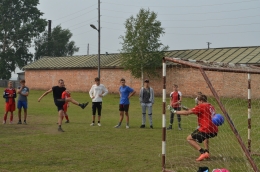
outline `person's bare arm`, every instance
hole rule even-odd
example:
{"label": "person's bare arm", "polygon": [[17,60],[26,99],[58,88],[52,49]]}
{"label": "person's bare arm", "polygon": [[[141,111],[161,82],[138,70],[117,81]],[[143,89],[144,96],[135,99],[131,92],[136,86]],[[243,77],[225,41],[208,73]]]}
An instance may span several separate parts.
{"label": "person's bare arm", "polygon": [[38,102],[40,102],[42,98],[51,92],[52,92],[52,89],[51,89],[47,91],[43,94],[42,94],[38,100]]}
{"label": "person's bare arm", "polygon": [[190,110],[186,110],[188,111],[175,111],[174,113],[178,114],[179,115],[187,115],[187,116],[191,114],[192,114],[194,113]]}
{"label": "person's bare arm", "polygon": [[136,92],[137,91],[134,91],[130,93],[128,97],[129,98],[133,96]]}

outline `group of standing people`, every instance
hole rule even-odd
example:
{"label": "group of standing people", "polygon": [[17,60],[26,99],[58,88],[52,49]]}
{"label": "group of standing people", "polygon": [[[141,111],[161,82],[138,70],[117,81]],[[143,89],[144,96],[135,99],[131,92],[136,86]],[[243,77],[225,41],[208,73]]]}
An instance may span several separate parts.
{"label": "group of standing people", "polygon": [[[181,115],[186,115],[195,114],[198,118],[198,126],[196,130],[189,135],[188,134],[187,140],[189,144],[200,152],[200,156],[195,160],[200,161],[209,158],[209,138],[217,137],[218,127],[212,123],[212,118],[215,114],[215,109],[211,104],[207,102],[207,96],[199,92],[195,100],[196,105],[194,108],[183,111],[181,110],[182,94],[178,89],[178,85],[173,85],[173,90],[170,94],[170,106],[174,109],[170,115],[170,124],[167,130],[172,130],[174,114],[177,114],[178,124],[178,129],[182,131],[181,124]],[[4,91],[3,98],[5,98],[5,111],[3,124],[6,124],[8,112],[10,112],[10,124],[13,124],[13,113],[15,110],[15,99],[18,93],[19,94],[17,106],[18,110],[18,117],[19,119],[17,124],[22,124],[21,117],[22,107],[24,110],[24,119],[23,123],[26,124],[28,103],[27,98],[29,94],[29,88],[25,84],[25,80],[21,80],[20,85],[15,91],[12,81],[8,81],[8,87]],[[55,106],[57,107],[58,113],[58,131],[64,132],[61,126],[64,115],[66,119],[66,123],[69,123],[69,119],[67,114],[68,102],[78,106],[83,109],[88,105],[88,102],[84,103],[80,103],[72,98],[69,91],[65,88],[64,80],[60,79],[57,86],[54,86],[43,94],[42,94],[38,100],[39,103],[43,97],[52,92]],[[145,128],[146,122],[146,112],[147,110],[150,126],[153,130],[152,107],[154,103],[154,90],[149,84],[149,80],[146,79],[142,88],[140,89],[139,98],[142,109],[142,123],[140,128]],[[120,128],[121,126],[125,115],[126,117],[126,129],[130,129],[129,120],[129,107],[130,103],[129,99],[137,92],[134,89],[126,85],[126,81],[123,77],[120,81],[121,85],[119,89],[120,100],[119,105],[120,118],[118,123],[114,128]],[[90,88],[89,95],[92,100],[92,121],[91,126],[95,125],[96,110],[98,115],[98,126],[101,126],[102,97],[108,94],[108,90],[104,85],[100,83],[100,78],[95,78],[95,84]],[[198,143],[202,143],[203,141],[205,149],[201,147]]]}
{"label": "group of standing people", "polygon": [[17,89],[13,88],[13,82],[11,81],[8,82],[8,88],[5,89],[3,95],[4,100],[5,98],[5,112],[3,122],[3,124],[6,124],[7,120],[7,116],[10,111],[10,118],[9,123],[12,124],[13,122],[13,113],[16,109],[16,106],[15,99],[17,96],[18,93],[19,95],[17,104],[18,112],[18,123],[16,124],[22,124],[21,116],[22,110],[23,107],[24,111],[24,119],[23,123],[26,124],[28,123],[26,122],[27,116],[27,110],[28,106],[27,97],[29,94],[29,89],[26,85],[25,87],[25,80],[21,80],[20,82],[20,86]]}

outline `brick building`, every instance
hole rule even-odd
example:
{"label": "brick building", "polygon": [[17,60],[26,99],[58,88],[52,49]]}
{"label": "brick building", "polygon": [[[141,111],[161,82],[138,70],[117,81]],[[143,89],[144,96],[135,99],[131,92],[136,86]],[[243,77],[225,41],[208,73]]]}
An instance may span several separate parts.
{"label": "brick building", "polygon": [[[46,90],[57,84],[57,81],[61,78],[65,80],[66,87],[72,91],[80,91],[85,92],[89,90],[94,82],[94,78],[97,77],[97,55],[86,55],[84,56],[54,57],[45,57],[38,60],[25,66],[24,67],[26,84],[32,89],[42,89]],[[166,52],[166,56],[175,58],[197,60],[212,62],[231,63],[237,64],[260,65],[260,46],[255,46],[253,47],[239,47],[207,49],[181,50],[175,50]],[[101,78],[101,82],[108,88],[110,93],[118,93],[121,78],[126,78],[126,84],[132,87],[138,92],[141,86],[141,80],[133,77],[129,71],[125,71],[120,65],[120,54],[101,54],[101,68],[100,72]],[[201,91],[207,94],[211,94],[203,78],[198,70],[194,70],[189,67],[181,66],[171,63],[167,63],[167,92],[171,92],[171,86],[173,83],[178,84],[184,95],[189,96],[193,96],[194,92]],[[247,94],[247,74],[240,74],[220,72],[207,72],[210,78],[212,83],[216,88],[220,95],[231,97],[245,97]],[[252,75],[252,96],[256,97],[260,94],[260,90],[258,82],[260,79],[259,75]],[[162,78],[150,78],[150,82],[157,95],[161,94],[162,90]],[[161,75],[161,69],[157,71]]]}

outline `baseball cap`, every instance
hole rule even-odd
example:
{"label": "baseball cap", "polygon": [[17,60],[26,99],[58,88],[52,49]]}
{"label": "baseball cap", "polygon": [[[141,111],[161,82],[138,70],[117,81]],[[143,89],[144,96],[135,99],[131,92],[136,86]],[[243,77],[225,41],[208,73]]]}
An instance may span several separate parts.
{"label": "baseball cap", "polygon": [[143,82],[148,83],[149,83],[149,80],[147,79]]}

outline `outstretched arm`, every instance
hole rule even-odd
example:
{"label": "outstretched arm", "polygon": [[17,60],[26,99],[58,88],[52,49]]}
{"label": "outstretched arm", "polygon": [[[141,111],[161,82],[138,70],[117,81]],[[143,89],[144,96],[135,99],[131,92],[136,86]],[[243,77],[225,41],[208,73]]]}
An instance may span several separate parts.
{"label": "outstretched arm", "polygon": [[52,92],[52,89],[51,89],[47,91],[43,94],[42,94],[38,100],[38,102],[40,102],[42,98],[51,92]]}
{"label": "outstretched arm", "polygon": [[173,113],[180,115],[186,115],[189,116],[187,115],[192,114],[194,113],[190,110],[186,110],[188,111],[176,111]]}

